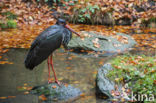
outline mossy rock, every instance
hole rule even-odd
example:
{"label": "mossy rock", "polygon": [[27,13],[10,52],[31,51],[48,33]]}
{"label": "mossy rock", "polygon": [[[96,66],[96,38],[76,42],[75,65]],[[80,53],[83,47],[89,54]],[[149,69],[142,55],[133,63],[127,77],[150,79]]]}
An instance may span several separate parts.
{"label": "mossy rock", "polygon": [[[108,99],[114,101],[112,100],[116,100],[120,103],[122,100],[123,98],[125,102],[130,100],[130,98],[126,95],[124,95],[122,88],[123,88],[122,84],[119,84],[110,79],[111,78],[106,76],[111,72],[112,72],[113,68],[113,67],[110,63],[106,63],[108,64],[104,64],[101,68],[99,68],[96,78],[96,93],[99,98],[103,97],[101,98],[105,97],[105,99]],[[112,94],[112,91],[118,91],[120,94],[116,96]],[[117,88],[118,90],[115,89]]]}

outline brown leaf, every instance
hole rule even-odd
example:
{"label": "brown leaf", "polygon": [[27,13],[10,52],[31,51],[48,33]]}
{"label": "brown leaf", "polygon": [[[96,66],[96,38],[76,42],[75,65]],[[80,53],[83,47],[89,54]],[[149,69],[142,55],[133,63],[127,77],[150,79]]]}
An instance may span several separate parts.
{"label": "brown leaf", "polygon": [[42,95],[38,97],[40,98],[38,99],[40,99],[44,101],[48,99],[44,96],[46,95]]}
{"label": "brown leaf", "polygon": [[58,87],[55,85],[53,85],[52,88],[54,88],[54,89]]}
{"label": "brown leaf", "polygon": [[0,97],[0,99],[7,99],[7,97]]}

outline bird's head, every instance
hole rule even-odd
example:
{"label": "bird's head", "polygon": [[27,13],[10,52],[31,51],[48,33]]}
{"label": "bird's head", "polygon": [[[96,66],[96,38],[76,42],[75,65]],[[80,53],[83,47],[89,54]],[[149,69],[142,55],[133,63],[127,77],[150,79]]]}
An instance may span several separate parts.
{"label": "bird's head", "polygon": [[66,25],[66,21],[63,19],[57,19],[57,20],[56,24],[59,25],[65,26]]}
{"label": "bird's head", "polygon": [[56,25],[57,24],[58,25],[62,25],[63,26],[69,30],[74,33],[78,36],[80,37],[80,34],[79,34],[67,25],[65,20],[63,19],[57,19]]}

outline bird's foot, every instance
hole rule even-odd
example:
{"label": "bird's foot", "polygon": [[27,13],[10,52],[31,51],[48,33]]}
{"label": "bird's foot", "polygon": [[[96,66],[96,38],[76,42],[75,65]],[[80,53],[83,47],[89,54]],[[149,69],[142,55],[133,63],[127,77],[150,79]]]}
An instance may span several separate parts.
{"label": "bird's foot", "polygon": [[63,83],[64,86],[64,83],[62,82],[60,82],[57,80],[54,81],[48,80],[48,84],[55,83],[59,85],[60,87]]}
{"label": "bird's foot", "polygon": [[54,83],[54,79],[53,78],[49,78],[48,80],[48,84]]}
{"label": "bird's foot", "polygon": [[54,83],[50,80],[48,80],[48,84]]}
{"label": "bird's foot", "polygon": [[64,83],[60,82],[57,80],[55,80],[55,84],[56,82],[60,87],[62,83],[64,86]]}

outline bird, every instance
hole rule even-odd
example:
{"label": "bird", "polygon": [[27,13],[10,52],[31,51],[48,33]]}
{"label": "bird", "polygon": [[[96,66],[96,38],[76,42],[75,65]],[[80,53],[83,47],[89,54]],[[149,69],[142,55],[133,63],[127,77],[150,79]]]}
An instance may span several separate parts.
{"label": "bird", "polygon": [[52,81],[50,79],[50,66],[51,66],[55,79],[55,84],[56,82],[59,86],[60,84],[60,83],[57,78],[56,75],[53,64],[53,58],[52,60],[53,54],[53,52],[57,49],[62,45],[66,48],[68,44],[72,37],[72,32],[76,34],[76,35],[80,37],[80,34],[79,34],[72,29],[67,25],[66,20],[60,18],[56,21],[55,25],[53,25],[49,27],[39,34],[36,38],[32,43],[27,55],[24,62],[27,69],[33,70],[34,68],[35,67],[41,63],[45,60],[47,59],[48,69],[48,83],[52,83]]}

